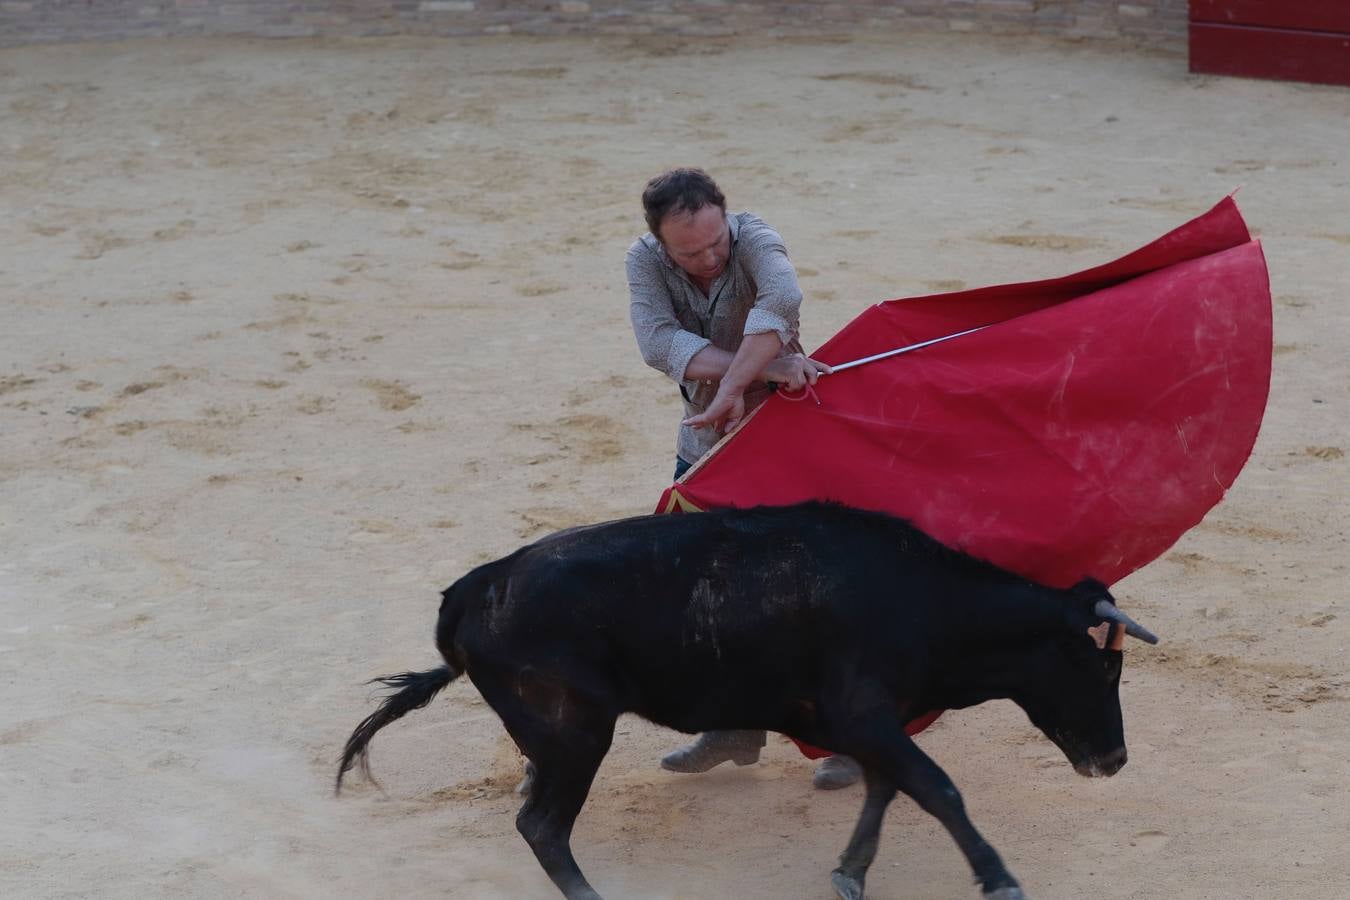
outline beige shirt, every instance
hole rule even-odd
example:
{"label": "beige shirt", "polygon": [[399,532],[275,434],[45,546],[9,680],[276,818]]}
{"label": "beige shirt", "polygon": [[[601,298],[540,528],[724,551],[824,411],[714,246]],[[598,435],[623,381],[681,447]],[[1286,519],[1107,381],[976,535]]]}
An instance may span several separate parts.
{"label": "beige shirt", "polygon": [[[630,313],[637,342],[646,363],[676,381],[685,400],[685,418],[701,413],[715,396],[718,382],[689,380],[684,376],[690,359],[710,343],[734,354],[745,335],[775,332],[784,343],[783,355],[799,352],[799,309],[802,297],[795,273],[780,235],[752,213],[727,215],[731,236],[731,251],[727,265],[706,294],[670,258],[657,238],[649,233],[633,243],[627,254],[626,266],[630,292]],[[677,455],[692,463],[702,456],[722,437],[710,428],[694,429],[681,425],[677,441]],[[767,399],[769,387],[757,381],[745,393],[747,412]]]}

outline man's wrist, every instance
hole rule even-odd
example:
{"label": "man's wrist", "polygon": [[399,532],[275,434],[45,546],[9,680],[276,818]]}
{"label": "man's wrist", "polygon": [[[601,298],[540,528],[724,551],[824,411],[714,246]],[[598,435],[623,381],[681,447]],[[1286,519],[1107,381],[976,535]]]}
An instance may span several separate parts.
{"label": "man's wrist", "polygon": [[737,378],[724,377],[721,382],[718,391],[719,394],[735,395],[744,394],[749,387],[752,380],[748,379],[744,380]]}

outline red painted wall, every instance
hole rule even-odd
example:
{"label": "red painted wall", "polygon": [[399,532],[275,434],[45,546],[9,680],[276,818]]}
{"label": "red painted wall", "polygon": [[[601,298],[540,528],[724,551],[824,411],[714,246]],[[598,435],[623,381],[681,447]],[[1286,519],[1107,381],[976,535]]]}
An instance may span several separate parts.
{"label": "red painted wall", "polygon": [[1350,2],[1341,0],[1190,0],[1189,49],[1192,72],[1312,82],[1350,86]]}

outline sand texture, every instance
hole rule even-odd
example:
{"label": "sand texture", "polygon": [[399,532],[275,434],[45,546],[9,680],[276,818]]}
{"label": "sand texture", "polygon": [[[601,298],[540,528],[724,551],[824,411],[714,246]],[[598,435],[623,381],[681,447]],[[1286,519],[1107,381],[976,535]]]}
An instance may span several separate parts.
{"label": "sand texture", "polygon": [[[1118,585],[1122,605],[1165,640],[1129,651],[1122,694],[1131,762],[1116,779],[1087,781],[1007,702],[949,715],[921,741],[961,787],[975,821],[1034,898],[1345,898],[1350,888],[1350,689],[1346,669],[1350,503],[1350,90],[1187,76],[1183,57],[1087,43],[920,36],[848,41],[449,40],[159,41],[0,51],[0,896],[20,898],[506,898],[555,896],[514,827],[516,758],[496,718],[466,681],[375,740],[372,759],[385,793],[359,781],[335,801],[331,781],[342,740],[371,707],[364,678],[437,664],[431,637],[439,591],[467,569],[558,527],[650,511],[669,476],[679,404],[672,386],[641,364],[628,325],[622,255],[642,227],[638,196],[644,180],[670,164],[702,164],[720,180],[733,208],[755,210],[783,233],[803,279],[805,345],[814,347],[874,300],[1063,274],[1123,254],[1210,207],[1233,188],[1268,254],[1275,301],[1275,364],[1270,407],[1253,458],[1226,501],[1161,559]],[[827,877],[861,807],[861,791],[813,792],[808,762],[774,738],[761,765],[688,777],[660,772],[655,761],[682,736],[625,718],[574,836],[580,863],[607,898],[832,898]],[[891,808],[868,888],[872,899],[976,897],[963,859],[939,825],[903,798]]]}

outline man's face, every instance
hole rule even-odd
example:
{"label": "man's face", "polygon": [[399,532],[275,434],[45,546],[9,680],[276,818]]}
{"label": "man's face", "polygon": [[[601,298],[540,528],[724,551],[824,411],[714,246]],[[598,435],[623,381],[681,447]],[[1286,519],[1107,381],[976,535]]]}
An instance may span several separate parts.
{"label": "man's face", "polygon": [[660,223],[660,238],[668,254],[678,266],[695,279],[710,281],[720,275],[726,266],[730,255],[730,232],[724,212],[716,206],[707,205],[692,213],[680,210],[667,214]]}

